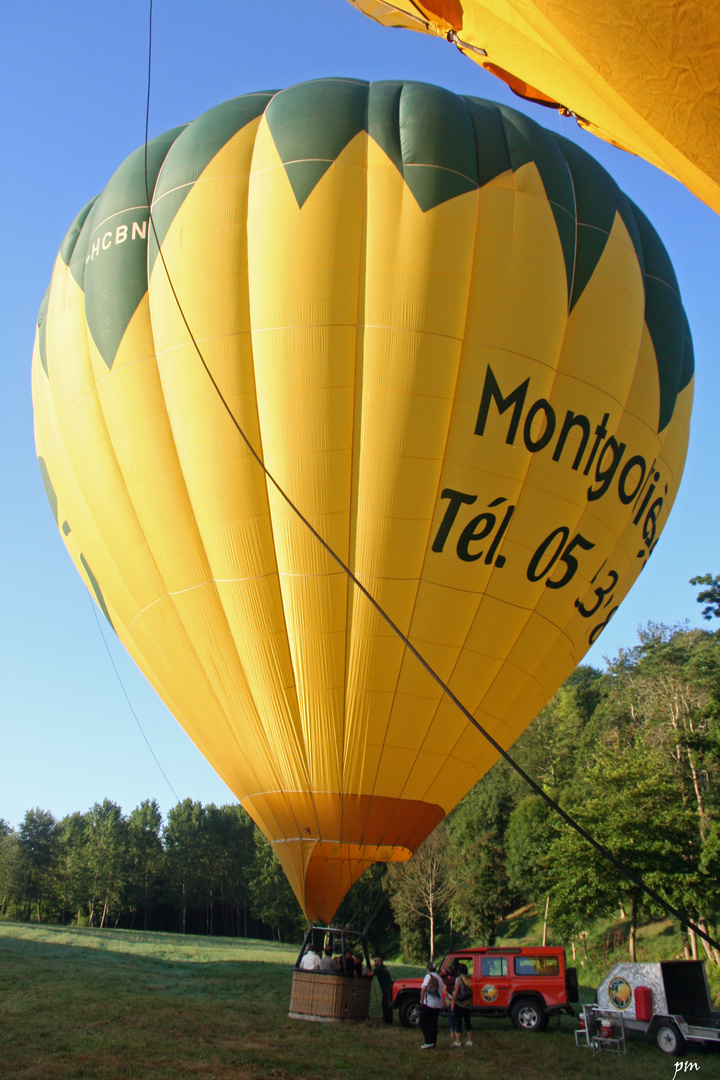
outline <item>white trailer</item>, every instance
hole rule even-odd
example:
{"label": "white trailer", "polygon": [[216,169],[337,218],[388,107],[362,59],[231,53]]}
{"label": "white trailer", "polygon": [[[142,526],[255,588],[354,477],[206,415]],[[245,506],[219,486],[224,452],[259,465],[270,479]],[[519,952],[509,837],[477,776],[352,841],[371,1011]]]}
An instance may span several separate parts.
{"label": "white trailer", "polygon": [[598,988],[594,1010],[609,1020],[608,1040],[616,1036],[616,1031],[635,1030],[654,1040],[660,1049],[669,1054],[681,1054],[686,1044],[703,1043],[720,1045],[720,1012],[713,1009],[703,961],[675,961],[652,963],[621,963],[615,966]]}

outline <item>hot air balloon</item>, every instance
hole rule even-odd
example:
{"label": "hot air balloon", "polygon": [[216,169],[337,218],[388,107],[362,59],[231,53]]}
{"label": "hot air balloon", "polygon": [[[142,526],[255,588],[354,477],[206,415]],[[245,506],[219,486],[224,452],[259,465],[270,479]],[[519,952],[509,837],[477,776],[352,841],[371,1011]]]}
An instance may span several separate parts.
{"label": "hot air balloon", "polygon": [[510,746],[597,639],[655,547],[677,491],[686,451],[693,376],[693,349],[673,270],[655,231],[604,170],[578,147],[510,109],[424,84],[330,79],[228,101],[132,153],[72,224],[60,248],[38,321],[32,375],[37,451],[48,497],[66,548],[115,632],[176,717],[270,841],[309,920],[330,920],[350,884],[374,861],[405,860],[498,757],[349,576],[346,567],[500,746]]}
{"label": "hot air balloon", "polygon": [[445,38],[522,97],[575,116],[579,124],[596,135],[643,158],[675,177],[716,212],[720,212],[720,7],[697,0],[577,0],[565,5],[541,0],[349,0],[352,5],[384,26],[409,28]]}

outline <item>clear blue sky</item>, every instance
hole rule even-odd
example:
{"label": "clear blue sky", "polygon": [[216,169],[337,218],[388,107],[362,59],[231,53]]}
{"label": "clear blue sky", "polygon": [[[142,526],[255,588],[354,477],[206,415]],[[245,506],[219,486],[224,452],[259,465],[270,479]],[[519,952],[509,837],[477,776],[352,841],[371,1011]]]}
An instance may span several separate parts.
{"label": "clear blue sky", "polygon": [[[120,162],[144,141],[148,3],[99,0],[25,0],[0,7],[0,117],[4,166],[0,178],[4,258],[0,299],[2,384],[0,434],[0,478],[3,511],[0,643],[0,817],[16,826],[28,808],[40,806],[59,816],[109,797],[128,812],[144,798],[156,797],[165,813],[176,800],[146,746],[111,665],[87,593],[60,540],[42,488],[35,457],[30,390],[30,361],[37,313],[61,239],[78,210],[101,189]],[[649,621],[703,625],[689,577],[702,572],[720,572],[720,469],[717,413],[720,397],[718,342],[720,219],[676,183],[639,160],[603,144],[549,110],[525,104],[446,43],[406,32],[383,30],[355,12],[345,0],[266,0],[249,20],[243,0],[156,0],[150,136],[195,117],[218,102],[253,90],[278,88],[321,76],[418,79],[510,104],[576,141],[596,156],[654,223],[674,262],[696,347],[696,396],[689,455],[683,483],[670,520],[649,565],[586,661],[602,667],[603,657],[635,643],[637,626]],[[177,796],[221,803],[232,799],[101,621],[127,695]]]}

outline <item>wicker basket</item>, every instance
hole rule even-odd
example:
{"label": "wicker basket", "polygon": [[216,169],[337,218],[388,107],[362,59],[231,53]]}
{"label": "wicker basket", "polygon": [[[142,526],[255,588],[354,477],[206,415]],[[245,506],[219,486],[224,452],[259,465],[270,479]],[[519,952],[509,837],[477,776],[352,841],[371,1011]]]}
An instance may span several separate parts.
{"label": "wicker basket", "polygon": [[368,977],[352,978],[323,971],[307,971],[295,969],[293,975],[289,1017],[308,1021],[333,1022],[348,1019],[368,1019],[369,1008],[372,979]]}

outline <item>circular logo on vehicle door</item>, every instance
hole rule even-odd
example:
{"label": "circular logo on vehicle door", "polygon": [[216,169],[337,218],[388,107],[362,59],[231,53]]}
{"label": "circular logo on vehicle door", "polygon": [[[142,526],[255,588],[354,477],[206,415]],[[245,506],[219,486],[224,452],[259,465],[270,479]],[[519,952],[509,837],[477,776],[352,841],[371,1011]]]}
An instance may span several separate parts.
{"label": "circular logo on vehicle door", "polygon": [[615,977],[610,982],[608,986],[608,993],[611,1003],[619,1010],[626,1010],[630,1005],[632,1001],[632,988],[625,978]]}
{"label": "circular logo on vehicle door", "polygon": [[498,996],[498,990],[493,984],[486,984],[481,989],[481,996],[484,1001],[490,1003],[496,1000]]}

